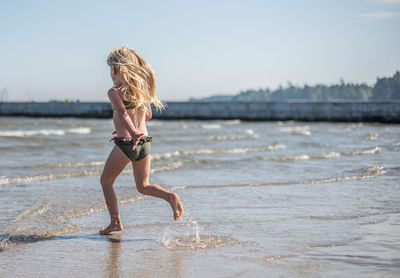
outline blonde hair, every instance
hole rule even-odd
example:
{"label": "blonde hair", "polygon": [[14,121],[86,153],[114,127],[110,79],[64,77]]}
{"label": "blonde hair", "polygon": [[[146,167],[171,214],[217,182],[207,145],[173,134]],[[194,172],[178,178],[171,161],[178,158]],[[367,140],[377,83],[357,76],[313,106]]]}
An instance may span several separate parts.
{"label": "blonde hair", "polygon": [[165,108],[165,104],[157,98],[155,90],[155,76],[151,67],[135,50],[125,47],[117,47],[112,50],[107,59],[107,63],[110,67],[114,67],[117,73],[115,83],[119,85],[113,87],[123,92],[124,100],[130,102],[139,109],[147,112],[148,106],[149,104],[153,104],[156,108],[158,110]]}

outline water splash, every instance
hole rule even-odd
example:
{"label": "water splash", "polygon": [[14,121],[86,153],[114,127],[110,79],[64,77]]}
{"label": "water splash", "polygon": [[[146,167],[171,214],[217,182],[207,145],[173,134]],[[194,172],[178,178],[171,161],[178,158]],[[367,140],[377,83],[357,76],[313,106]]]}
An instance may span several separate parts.
{"label": "water splash", "polygon": [[172,225],[165,227],[162,238],[159,243],[164,247],[170,250],[200,250],[213,248],[217,248],[227,246],[235,244],[239,242],[238,240],[224,236],[218,235],[200,235],[199,225],[196,220],[192,219],[189,214],[185,212],[180,222]]}
{"label": "water splash", "polygon": [[199,226],[196,220],[193,220],[187,212],[185,211],[180,221],[174,225],[168,226],[165,227],[161,241],[162,245],[169,249],[195,249],[201,240],[199,232]]}

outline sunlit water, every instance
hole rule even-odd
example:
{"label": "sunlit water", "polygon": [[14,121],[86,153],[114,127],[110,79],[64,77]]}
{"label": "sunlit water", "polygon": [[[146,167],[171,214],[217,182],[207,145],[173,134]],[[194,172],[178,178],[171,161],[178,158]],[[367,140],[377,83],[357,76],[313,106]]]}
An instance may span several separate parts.
{"label": "sunlit water", "polygon": [[398,277],[400,270],[400,125],[327,123],[213,121],[149,121],[149,133],[153,136],[151,181],[180,194],[186,213],[180,221],[174,223],[170,206],[162,200],[142,196],[136,190],[129,165],[115,183],[125,231],[109,236],[98,236],[98,229],[109,221],[98,178],[113,144],[108,142],[113,128],[111,120],[71,119],[0,118],[0,277]]}

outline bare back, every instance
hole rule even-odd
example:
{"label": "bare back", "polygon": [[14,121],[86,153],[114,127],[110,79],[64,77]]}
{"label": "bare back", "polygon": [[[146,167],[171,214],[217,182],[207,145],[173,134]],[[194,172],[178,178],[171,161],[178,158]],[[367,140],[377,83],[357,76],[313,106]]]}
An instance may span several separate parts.
{"label": "bare back", "polygon": [[[126,111],[131,119],[138,133],[141,134],[148,135],[147,128],[145,122],[146,114],[144,111],[137,109],[128,109],[130,110],[126,110]],[[118,117],[117,113],[114,110],[113,116],[113,120],[114,124],[117,134],[117,136],[122,137],[129,137],[130,135],[127,129],[123,126]]]}
{"label": "bare back", "polygon": [[[138,134],[143,134],[147,136],[148,136],[148,133],[147,128],[145,123],[146,121],[146,112],[142,110],[135,108],[133,109],[125,109],[126,112],[131,120],[133,125],[134,125],[135,129]],[[117,134],[118,137],[130,137],[130,133],[129,132],[124,126],[121,122],[120,118],[117,111],[113,109],[113,120],[114,124]],[[118,92],[119,97],[120,96],[121,100],[123,100],[123,97],[122,97],[120,92]]]}

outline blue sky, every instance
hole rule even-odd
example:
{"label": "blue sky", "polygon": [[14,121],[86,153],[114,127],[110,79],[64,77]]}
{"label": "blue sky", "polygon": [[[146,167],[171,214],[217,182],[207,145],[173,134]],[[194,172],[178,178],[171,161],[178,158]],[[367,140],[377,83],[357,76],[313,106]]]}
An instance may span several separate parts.
{"label": "blue sky", "polygon": [[377,77],[390,76],[400,69],[400,0],[305,0],[257,1],[253,0],[149,1],[82,1],[69,0],[37,1],[1,0],[0,5],[0,98],[11,100],[29,100],[42,101],[67,98],[88,101],[107,101],[106,92],[112,85],[106,60],[109,52],[113,47],[122,45],[134,48],[151,64],[156,74],[158,96],[164,100],[181,100],[218,94],[234,94],[246,89],[275,88],[289,81],[296,85],[323,83],[330,84],[337,83],[342,78],[347,82],[374,84]]}

